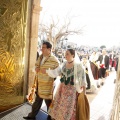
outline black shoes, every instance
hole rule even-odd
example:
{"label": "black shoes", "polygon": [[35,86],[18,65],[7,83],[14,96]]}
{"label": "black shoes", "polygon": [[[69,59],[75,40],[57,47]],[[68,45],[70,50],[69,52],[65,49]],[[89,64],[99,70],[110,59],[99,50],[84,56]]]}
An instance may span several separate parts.
{"label": "black shoes", "polygon": [[101,82],[102,87],[104,84],[104,82]]}
{"label": "black shoes", "polygon": [[91,88],[89,87],[86,88],[87,90]]}
{"label": "black shoes", "polygon": [[100,85],[97,85],[97,88],[100,88]]}
{"label": "black shoes", "polygon": [[30,120],[35,120],[35,117],[31,117],[27,116],[22,118],[25,118],[23,119]]}
{"label": "black shoes", "polygon": [[48,115],[47,120],[52,120],[50,115]]}

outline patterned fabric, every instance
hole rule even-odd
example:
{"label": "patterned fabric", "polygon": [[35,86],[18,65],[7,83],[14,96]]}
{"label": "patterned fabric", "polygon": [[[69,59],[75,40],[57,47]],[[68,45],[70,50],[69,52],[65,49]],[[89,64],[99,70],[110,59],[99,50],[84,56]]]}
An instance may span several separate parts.
{"label": "patterned fabric", "polygon": [[62,75],[64,78],[63,79],[67,78],[66,79],[65,83],[67,80],[68,82],[70,78],[70,83],[72,86],[73,84],[75,88],[76,86],[76,90],[79,94],[81,92],[80,88],[83,86],[86,86],[86,81],[85,72],[83,68],[81,62],[80,64],[74,63],[74,67],[70,69],[68,69],[64,66],[66,66],[66,61],[64,64],[63,62],[62,71],[61,69]]}
{"label": "patterned fabric", "polygon": [[57,92],[56,93],[52,108],[49,108],[48,114],[53,118],[56,120],[75,120],[76,116],[76,89],[73,85],[69,85],[71,84],[65,85],[64,83],[60,83],[60,85]]}
{"label": "patterned fabric", "polygon": [[65,65],[63,68],[63,71],[61,79],[60,78],[61,84],[63,81],[65,85],[72,84],[70,85],[74,85],[74,67],[73,67],[70,69],[65,68]]}
{"label": "patterned fabric", "polygon": [[[38,94],[41,98],[46,99],[52,99],[53,95],[53,86],[54,78],[50,78],[52,77],[48,76],[47,72],[46,74],[44,74],[40,72],[38,74],[38,82],[37,86],[38,90]],[[51,55],[47,57],[44,61],[42,65],[40,65],[41,61],[43,57],[42,54],[38,59],[36,63],[36,67],[40,67],[40,69],[45,68],[43,69],[47,69],[51,68],[49,69],[54,69],[58,67],[59,65],[58,60],[54,57],[56,56]]]}
{"label": "patterned fabric", "polygon": [[[74,67],[70,69],[67,69],[64,64],[62,68],[62,72],[63,78],[61,80],[60,86],[59,86],[55,95],[53,103],[52,102],[52,107],[49,108],[48,114],[53,118],[56,120],[76,120],[76,107],[77,101],[76,90],[76,86],[73,84],[71,84],[72,77],[74,76]],[[81,84],[79,84],[85,86],[85,82],[84,80],[86,79],[83,79],[84,73],[82,68],[80,65],[78,73],[81,76],[77,77],[82,79],[79,80],[81,80]],[[72,81],[75,82],[75,80]],[[68,81],[67,83],[65,82]]]}

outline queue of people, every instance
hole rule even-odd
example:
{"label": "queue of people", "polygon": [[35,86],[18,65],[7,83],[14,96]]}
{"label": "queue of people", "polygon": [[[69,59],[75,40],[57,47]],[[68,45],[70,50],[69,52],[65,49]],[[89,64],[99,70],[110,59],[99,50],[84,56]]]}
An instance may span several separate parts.
{"label": "queue of people", "polygon": [[101,53],[101,54],[96,53],[98,52],[93,51],[93,53],[88,57],[87,55],[83,55],[82,58],[80,56],[81,62],[86,72],[87,88],[87,92],[96,92],[97,90],[97,88],[99,88],[104,85],[105,81],[105,80],[107,77],[108,75],[109,77],[109,72],[112,71],[113,68],[116,72],[118,70],[116,70],[117,68],[118,58],[115,54],[114,55],[112,50],[112,54],[108,54],[106,50],[107,49],[103,49]]}
{"label": "queue of people", "polygon": [[[94,92],[102,85],[104,85],[106,74],[109,70],[109,57],[106,53],[106,49],[103,49],[101,55],[99,55],[95,52],[93,52],[91,56],[88,58],[87,56],[83,56],[81,60],[79,57],[77,53],[78,52],[71,48],[68,48],[65,52],[65,59],[61,65],[60,63],[56,56],[52,54],[52,46],[48,41],[44,41],[41,50],[42,52],[37,59],[35,66],[35,68],[37,79],[35,79],[34,84],[32,88],[36,89],[35,92],[35,100],[33,104],[32,105],[32,111],[25,117],[22,118],[27,119],[35,119],[41,107],[43,100],[45,101],[47,107],[48,115],[47,120],[90,120],[90,109],[89,102],[87,98],[86,93],[87,91]],[[54,92],[54,81],[56,77],[57,77],[60,76],[60,82],[57,88],[55,95],[53,94]]]}

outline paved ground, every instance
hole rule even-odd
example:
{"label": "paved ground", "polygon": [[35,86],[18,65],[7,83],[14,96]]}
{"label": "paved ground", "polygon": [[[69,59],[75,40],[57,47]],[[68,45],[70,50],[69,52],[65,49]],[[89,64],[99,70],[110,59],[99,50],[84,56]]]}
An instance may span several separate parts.
{"label": "paved ground", "polygon": [[[24,104],[24,105],[20,107],[12,112],[1,118],[0,120],[24,120],[23,117],[24,116],[26,116],[31,110],[31,106],[28,104]],[[41,111],[40,111],[36,117],[36,120],[47,120],[47,114],[45,112]]]}
{"label": "paved ground", "polygon": [[[91,116],[90,120],[109,120],[109,115],[112,107],[114,92],[115,85],[114,83],[115,75],[115,71],[111,72],[110,74],[105,81],[105,82],[104,86],[103,86],[99,88],[97,93],[95,93],[87,94],[88,100],[89,98],[90,106],[90,118]],[[14,111],[0,119],[1,120],[23,120],[23,118],[22,117],[27,115],[31,110],[31,106],[27,104],[24,104],[24,105],[20,107]],[[40,111],[38,115],[37,116],[37,120],[46,120],[47,114],[41,111]],[[46,107],[44,103],[43,102],[42,109],[46,111]]]}
{"label": "paved ground", "polygon": [[89,120],[109,120],[109,116],[112,108],[113,99],[114,95],[114,91],[115,87],[114,80],[116,75],[115,71],[111,72],[110,74],[105,81],[104,87],[103,85],[101,88],[100,87],[98,93],[96,94],[87,95],[89,100],[90,100],[90,107],[91,113],[90,112],[91,119]]}

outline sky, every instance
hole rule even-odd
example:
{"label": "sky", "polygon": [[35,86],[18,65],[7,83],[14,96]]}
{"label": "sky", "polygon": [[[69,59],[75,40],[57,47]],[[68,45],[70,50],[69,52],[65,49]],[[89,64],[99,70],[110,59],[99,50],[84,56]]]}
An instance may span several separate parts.
{"label": "sky", "polygon": [[77,35],[69,36],[68,39],[69,42],[73,42],[73,41],[79,45],[77,46],[83,45],[96,46],[98,47],[102,45],[106,45],[107,48],[114,46],[120,46],[120,0],[41,0],[41,4],[42,10],[40,16],[40,20],[46,22],[47,24],[50,20],[50,16],[52,16],[55,18],[59,17],[61,20],[67,15],[71,17],[73,17],[72,22],[72,27],[74,28],[78,28],[78,25],[81,29],[82,27],[83,32],[81,35]]}

